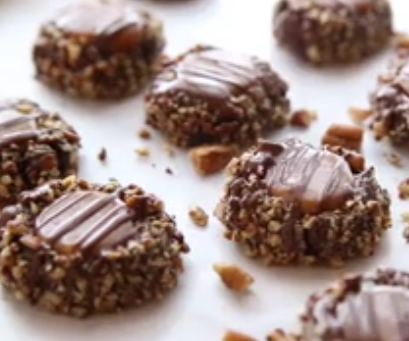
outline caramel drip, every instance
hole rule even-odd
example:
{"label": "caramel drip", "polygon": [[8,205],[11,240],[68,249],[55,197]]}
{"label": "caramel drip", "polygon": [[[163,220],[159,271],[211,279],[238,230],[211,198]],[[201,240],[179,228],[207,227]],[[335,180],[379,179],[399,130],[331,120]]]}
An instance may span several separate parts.
{"label": "caramel drip", "polygon": [[409,295],[406,288],[380,286],[369,290],[365,290],[352,297],[348,297],[345,301],[340,304],[337,310],[337,316],[334,327],[343,331],[345,340],[356,341],[409,341]]}
{"label": "caramel drip", "polygon": [[8,145],[12,143],[18,143],[26,141],[30,139],[36,138],[39,134],[39,129],[36,122],[38,115],[30,114],[22,114],[12,109],[7,108],[0,111],[0,148]]}
{"label": "caramel drip", "polygon": [[85,34],[89,34],[106,36],[110,36],[119,32],[128,27],[141,24],[145,20],[142,14],[133,7],[121,2],[98,0],[92,1],[85,1],[81,3],[72,5],[67,7],[62,10],[54,21],[54,23],[59,29],[70,32]]}
{"label": "caramel drip", "polygon": [[246,90],[251,83],[257,80],[257,76],[255,73],[254,63],[250,57],[239,55],[216,49],[210,49],[199,52],[192,53],[185,56],[183,60],[173,65],[169,72],[172,77],[171,81],[165,82],[160,82],[158,92],[164,92],[170,89],[177,89],[192,92],[198,96],[210,100],[223,100],[222,105],[228,105],[223,101],[228,101],[232,94],[240,90]]}
{"label": "caramel drip", "polygon": [[353,175],[345,159],[325,149],[316,149],[295,139],[290,139],[279,145],[274,145],[278,148],[266,148],[267,141],[262,144],[251,161],[254,165],[255,160],[263,168],[268,168],[265,175],[267,186],[270,188],[273,195],[281,197],[299,202],[303,211],[307,213],[316,213],[326,210],[332,210],[341,207],[348,198],[352,195],[353,181]]}
{"label": "caramel drip", "polygon": [[80,250],[98,250],[112,248],[125,241],[136,234],[132,219],[136,215],[119,199],[117,194],[108,194],[100,192],[85,191],[81,191],[64,195],[43,211],[36,220],[36,228],[40,236],[47,242],[61,252],[68,253]]}

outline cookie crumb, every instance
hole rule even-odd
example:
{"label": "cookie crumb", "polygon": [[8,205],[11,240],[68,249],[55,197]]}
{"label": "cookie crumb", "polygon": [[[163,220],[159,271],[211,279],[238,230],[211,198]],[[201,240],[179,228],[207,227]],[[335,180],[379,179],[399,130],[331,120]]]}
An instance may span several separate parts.
{"label": "cookie crumb", "polygon": [[316,120],[317,120],[318,116],[317,112],[313,110],[303,109],[299,110],[298,110],[293,113],[290,119],[290,124],[293,126],[301,128],[309,128],[312,123]]}
{"label": "cookie crumb", "polygon": [[384,154],[388,162],[392,165],[399,168],[403,168],[403,166],[402,159],[396,153],[390,152],[391,153],[386,153]]}
{"label": "cookie crumb", "polygon": [[213,174],[218,172],[224,169],[234,156],[238,155],[238,147],[231,145],[209,145],[207,146],[202,146],[191,149],[190,154],[190,158],[196,171],[200,175],[205,176]]}
{"label": "cookie crumb", "polygon": [[324,135],[322,139],[322,145],[337,146],[351,150],[360,151],[362,146],[363,136],[363,129],[355,126],[343,124],[332,124],[327,130]]}
{"label": "cookie crumb", "polygon": [[172,175],[174,174],[172,170],[173,169],[167,168],[166,167],[165,171],[167,174]]}
{"label": "cookie crumb", "polygon": [[348,109],[348,113],[353,123],[354,123],[358,125],[362,125],[364,121],[373,115],[373,113],[371,110],[362,108],[355,107],[351,107]]}
{"label": "cookie crumb", "polygon": [[193,207],[189,209],[189,215],[191,219],[195,224],[196,225],[200,227],[205,227],[208,225],[209,217],[207,213],[200,207],[196,206]]}
{"label": "cookie crumb", "polygon": [[98,156],[98,158],[101,162],[105,162],[107,158],[107,152],[105,147],[102,147],[100,151],[97,156]]}
{"label": "cookie crumb", "polygon": [[249,288],[254,282],[254,278],[238,266],[234,264],[218,263],[213,266],[214,271],[219,275],[222,281],[226,287],[233,291],[241,293],[249,289]]}
{"label": "cookie crumb", "polygon": [[141,129],[138,134],[141,139],[149,139],[151,138],[151,134],[149,130],[145,129]]}
{"label": "cookie crumb", "polygon": [[400,199],[405,200],[409,198],[409,178],[407,178],[399,184],[398,188],[399,196]]}
{"label": "cookie crumb", "polygon": [[227,330],[223,338],[223,341],[258,341],[248,335],[235,331],[231,330]]}
{"label": "cookie crumb", "polygon": [[136,149],[135,150],[135,151],[139,156],[144,157],[149,157],[150,153],[149,149],[145,148],[138,148]]}

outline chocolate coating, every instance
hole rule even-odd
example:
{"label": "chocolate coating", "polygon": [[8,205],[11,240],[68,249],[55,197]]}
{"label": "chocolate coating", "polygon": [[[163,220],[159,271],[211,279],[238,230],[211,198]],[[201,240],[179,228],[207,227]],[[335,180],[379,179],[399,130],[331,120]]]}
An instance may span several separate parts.
{"label": "chocolate coating", "polygon": [[274,35],[281,45],[286,46],[295,56],[314,64],[339,64],[356,62],[377,52],[386,47],[392,35],[392,13],[388,0],[279,0],[274,12]]}
{"label": "chocolate coating", "polygon": [[3,251],[0,255],[0,282],[18,297],[56,312],[80,317],[99,312],[111,312],[160,298],[177,284],[178,275],[183,270],[181,255],[189,250],[183,237],[176,229],[174,220],[163,210],[163,203],[154,196],[147,194],[135,185],[123,187],[114,182],[103,186],[90,184],[85,181],[70,177],[63,180],[52,181],[20,195],[18,205],[6,207],[0,215],[0,241]]}
{"label": "chocolate coating", "polygon": [[75,130],[64,121],[59,115],[50,113],[41,108],[35,103],[25,100],[14,100],[0,103],[0,173],[3,180],[0,186],[0,207],[8,203],[12,203],[21,191],[33,188],[46,181],[57,177],[70,175],[75,173],[77,169],[77,154],[80,139]]}
{"label": "chocolate coating", "polygon": [[116,98],[125,96],[138,91],[144,86],[157,66],[164,43],[162,23],[147,12],[140,10],[133,4],[124,1],[104,0],[86,0],[63,8],[52,18],[42,25],[37,41],[34,47],[33,55],[37,70],[37,77],[47,84],[76,96],[96,98]]}
{"label": "chocolate coating", "polygon": [[408,121],[409,115],[409,60],[408,56],[402,56],[402,58],[396,58],[385,73],[378,77],[377,85],[370,98],[371,106],[374,116],[372,126],[378,138],[388,137],[391,142],[396,145],[402,145],[404,146],[409,144],[409,125]]}
{"label": "chocolate coating", "polygon": [[372,255],[384,231],[390,227],[390,200],[387,192],[381,188],[374,177],[374,169],[364,169],[362,155],[339,148],[315,148],[296,139],[287,139],[279,143],[263,141],[240,157],[232,161],[228,167],[228,178],[225,192],[217,207],[216,214],[226,228],[225,237],[239,244],[249,256],[260,257],[269,264],[310,263],[318,262],[322,263],[339,264],[351,258]]}
{"label": "chocolate coating", "polygon": [[267,64],[254,57],[210,47],[198,46],[166,64],[163,70],[157,77],[146,98],[147,120],[149,124],[163,132],[175,144],[185,147],[201,145],[211,143],[230,143],[245,144],[253,143],[261,134],[281,126],[285,123],[289,108],[289,103],[286,98],[287,86],[270,68]]}
{"label": "chocolate coating", "polygon": [[307,311],[303,319],[303,336],[306,341],[329,341],[333,340],[346,341],[385,341],[394,340],[405,341],[409,340],[409,278],[407,273],[385,269],[363,275],[352,275],[342,278],[326,291],[313,295],[307,305]]}

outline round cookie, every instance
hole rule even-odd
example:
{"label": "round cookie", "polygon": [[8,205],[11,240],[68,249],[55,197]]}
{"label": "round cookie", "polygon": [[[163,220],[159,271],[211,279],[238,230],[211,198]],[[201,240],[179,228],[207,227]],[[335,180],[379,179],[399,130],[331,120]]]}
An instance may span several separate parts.
{"label": "round cookie", "polygon": [[336,282],[327,289],[311,296],[307,304],[306,311],[302,318],[303,331],[301,339],[307,341],[365,341],[369,340],[380,341],[398,340],[405,341],[409,340],[409,273],[390,269],[380,269],[373,272],[361,275],[352,275],[346,276]]}
{"label": "round cookie", "polygon": [[371,127],[374,130],[377,140],[387,136],[391,142],[396,145],[409,145],[409,89],[407,85],[409,78],[409,57],[403,55],[402,58],[394,58],[391,64],[385,73],[379,76],[376,88],[372,93],[370,99],[372,113],[374,117]]}
{"label": "round cookie", "polygon": [[392,35],[392,14],[389,1],[385,0],[279,0],[274,13],[274,34],[279,43],[298,57],[313,64],[339,64],[355,62],[373,54],[386,47]]}
{"label": "round cookie", "polygon": [[241,245],[248,256],[261,258],[267,264],[313,263],[317,262],[339,265],[348,259],[372,255],[385,230],[390,227],[390,200],[387,192],[381,188],[375,178],[373,168],[365,170],[363,156],[338,148],[315,148],[296,139],[288,139],[276,144],[265,141],[259,142],[257,146],[232,161],[227,168],[229,176],[223,197],[218,205],[216,213],[221,222],[225,225],[227,238]]}
{"label": "round cookie", "polygon": [[60,90],[76,96],[91,98],[118,98],[126,96],[141,90],[150,78],[157,65],[164,43],[162,23],[147,12],[137,9],[132,3],[112,0],[85,0],[64,8],[51,19],[43,24],[34,47],[33,56],[37,72],[37,78],[47,84]]}
{"label": "round cookie", "polygon": [[78,152],[80,139],[74,129],[57,114],[46,111],[37,104],[27,100],[12,100],[0,102],[0,207],[15,201],[17,196],[21,191],[33,188],[49,180],[68,176],[76,173],[78,164]]}
{"label": "round cookie", "polygon": [[184,54],[166,63],[163,70],[156,78],[146,98],[147,122],[167,136],[171,142],[178,146],[185,147],[191,147],[214,143],[248,145],[254,143],[262,134],[283,126],[286,122],[289,109],[289,102],[286,96],[287,92],[287,85],[276,73],[272,71],[269,65],[255,57],[248,56],[211,47],[197,46]]}
{"label": "round cookie", "polygon": [[23,193],[19,198],[19,205],[7,209],[1,228],[0,281],[15,297],[44,307],[54,312],[80,317],[99,312],[114,312],[130,306],[136,306],[148,301],[161,299],[165,293],[176,286],[179,274],[183,269],[181,255],[189,250],[181,233],[177,231],[174,220],[164,211],[163,203],[154,196],[147,194],[135,184],[124,188],[113,182],[103,186],[90,184],[84,181],[70,177],[63,180],[54,180],[30,192]]}

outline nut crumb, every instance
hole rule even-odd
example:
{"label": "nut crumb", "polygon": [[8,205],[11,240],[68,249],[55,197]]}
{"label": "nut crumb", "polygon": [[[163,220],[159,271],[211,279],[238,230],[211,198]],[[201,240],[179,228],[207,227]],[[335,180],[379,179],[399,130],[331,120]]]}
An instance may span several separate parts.
{"label": "nut crumb", "polygon": [[175,153],[172,147],[168,145],[167,144],[164,148],[165,153],[170,157],[172,157],[176,154]]}
{"label": "nut crumb", "polygon": [[393,40],[393,46],[398,49],[408,49],[409,47],[409,35],[404,33],[398,32],[397,31],[394,35]]}
{"label": "nut crumb", "polygon": [[371,110],[367,109],[360,108],[356,107],[350,107],[348,111],[350,117],[353,122],[354,123],[358,125],[362,125],[365,120],[372,116],[373,112]]}
{"label": "nut crumb", "polygon": [[223,338],[223,341],[255,341],[257,340],[247,335],[236,331],[231,330],[227,330]]}
{"label": "nut crumb", "polygon": [[135,151],[139,156],[143,157],[147,157],[151,154],[150,153],[149,149],[145,148],[139,148],[135,149]]}
{"label": "nut crumb", "polygon": [[249,288],[254,282],[254,278],[249,274],[235,264],[218,263],[213,266],[214,271],[219,275],[225,286],[233,291],[241,293],[249,289]]}
{"label": "nut crumb", "polygon": [[376,140],[380,140],[384,138],[387,134],[386,129],[383,123],[381,122],[374,122],[370,127],[374,132],[375,138]]}
{"label": "nut crumb", "polygon": [[360,151],[361,149],[363,138],[363,129],[355,126],[343,124],[332,124],[327,130],[324,135],[322,139],[322,145],[337,146],[351,150]]}
{"label": "nut crumb", "polygon": [[191,219],[197,226],[202,227],[206,227],[208,224],[209,218],[208,214],[200,207],[197,206],[193,207],[189,210],[189,215]]}
{"label": "nut crumb", "polygon": [[405,212],[401,214],[402,221],[405,223],[409,224],[409,212]]}
{"label": "nut crumb", "polygon": [[280,329],[276,329],[278,330],[275,330],[267,336],[267,341],[300,341],[301,339],[301,337],[297,335],[293,334],[289,334]]}
{"label": "nut crumb", "polygon": [[145,139],[150,139],[151,137],[151,132],[146,129],[141,129],[138,134],[140,138]]}
{"label": "nut crumb", "polygon": [[313,110],[302,109],[300,110],[295,111],[290,119],[290,124],[293,126],[303,128],[309,128],[309,127],[318,117],[317,112]]}
{"label": "nut crumb", "polygon": [[202,146],[191,149],[190,153],[190,157],[195,169],[197,173],[204,176],[213,174],[218,172],[224,169],[234,156],[238,155],[238,149],[236,146],[228,145],[210,145],[206,146]]}
{"label": "nut crumb", "polygon": [[167,174],[172,175],[174,174],[172,170],[173,169],[167,168],[166,167],[165,171]]}
{"label": "nut crumb", "polygon": [[407,178],[399,184],[398,188],[399,196],[400,199],[405,200],[409,198],[409,178]]}
{"label": "nut crumb", "polygon": [[107,158],[107,153],[106,148],[102,147],[104,148],[101,148],[101,149],[97,156],[98,156],[98,158],[101,162],[105,162]]}
{"label": "nut crumb", "polygon": [[391,153],[386,153],[384,154],[387,160],[390,164],[399,168],[403,168],[403,166],[402,159],[396,153],[390,152]]}

